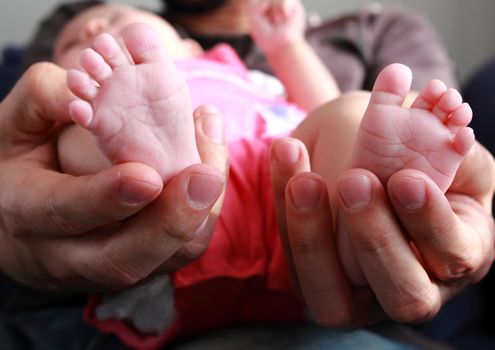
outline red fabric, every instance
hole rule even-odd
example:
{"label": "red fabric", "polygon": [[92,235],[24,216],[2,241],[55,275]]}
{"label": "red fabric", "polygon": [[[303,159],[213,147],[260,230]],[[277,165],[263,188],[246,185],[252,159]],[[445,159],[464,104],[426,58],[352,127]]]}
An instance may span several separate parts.
{"label": "red fabric", "polygon": [[154,350],[162,347],[173,340],[182,339],[221,327],[252,322],[269,321],[295,321],[304,319],[303,305],[293,296],[289,294],[266,289],[261,279],[232,279],[224,278],[178,290],[175,294],[177,310],[180,310],[177,319],[171,327],[161,334],[143,334],[137,331],[128,323],[117,320],[108,320],[100,321],[95,318],[93,311],[100,301],[98,297],[92,297],[85,311],[85,317],[87,321],[95,326],[103,332],[117,335],[123,343],[132,348],[142,350]]}
{"label": "red fabric", "polygon": [[282,320],[287,321],[304,319],[303,304],[292,294],[286,261],[277,229],[271,189],[268,159],[268,141],[256,140],[241,140],[231,144],[229,148],[231,160],[230,171],[225,197],[224,206],[207,251],[202,257],[172,275],[172,281],[175,292],[176,320],[168,330],[161,334],[140,334],[130,325],[124,322],[114,320],[100,321],[96,320],[93,312],[99,301],[96,297],[92,299],[86,311],[86,319],[103,331],[116,334],[126,345],[138,349],[157,349],[172,340],[189,336],[220,327],[249,322]]}

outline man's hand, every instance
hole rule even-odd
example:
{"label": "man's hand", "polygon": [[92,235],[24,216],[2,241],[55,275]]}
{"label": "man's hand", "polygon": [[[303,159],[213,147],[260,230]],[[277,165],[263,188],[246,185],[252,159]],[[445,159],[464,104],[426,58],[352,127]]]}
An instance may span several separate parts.
{"label": "man's hand", "polygon": [[73,98],[65,85],[65,72],[54,65],[43,63],[29,69],[0,106],[0,227],[0,268],[10,277],[29,286],[40,288],[98,290],[115,289],[132,285],[155,273],[171,271],[200,256],[206,247],[213,228],[216,215],[212,210],[222,193],[225,183],[226,147],[217,130],[222,128],[216,111],[207,107],[195,112],[196,136],[201,155],[206,164],[193,165],[180,173],[164,188],[160,176],[152,169],[139,163],[129,163],[113,166],[94,175],[77,177],[61,173],[58,168],[56,138],[60,126],[70,122],[67,105]]}
{"label": "man's hand", "polygon": [[[495,170],[493,157],[481,145],[476,145],[464,161],[449,191],[444,195],[428,177],[418,171],[406,170],[398,172],[390,178],[386,190],[372,173],[361,169],[350,169],[341,176],[337,185],[336,209],[331,213],[325,182],[317,174],[309,173],[309,159],[303,144],[293,139],[283,139],[272,145],[272,180],[278,214],[296,289],[300,292],[312,315],[319,324],[334,327],[354,327],[367,325],[384,318],[405,322],[423,321],[435,316],[444,303],[466,287],[481,280],[487,273],[494,259],[494,241],[495,231],[490,202],[494,194]],[[343,228],[351,238],[352,248],[370,286],[354,289],[346,279],[339,261],[335,233]]]}

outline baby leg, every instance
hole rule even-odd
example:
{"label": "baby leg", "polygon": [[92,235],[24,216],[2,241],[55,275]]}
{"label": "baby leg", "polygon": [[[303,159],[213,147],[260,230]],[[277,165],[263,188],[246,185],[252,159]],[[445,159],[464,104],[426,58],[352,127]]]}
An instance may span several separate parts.
{"label": "baby leg", "polygon": [[200,161],[195,142],[192,107],[186,83],[166,52],[159,35],[149,26],[142,24],[131,24],[121,33],[128,55],[120,48],[115,38],[108,34],[101,34],[94,41],[93,48],[84,50],[81,54],[80,63],[85,72],[74,70],[69,71],[67,79],[69,88],[79,99],[72,102],[69,111],[73,120],[93,134],[101,151],[114,164],[125,162],[139,162],[149,165],[159,172],[165,182],[180,170],[187,166]]}

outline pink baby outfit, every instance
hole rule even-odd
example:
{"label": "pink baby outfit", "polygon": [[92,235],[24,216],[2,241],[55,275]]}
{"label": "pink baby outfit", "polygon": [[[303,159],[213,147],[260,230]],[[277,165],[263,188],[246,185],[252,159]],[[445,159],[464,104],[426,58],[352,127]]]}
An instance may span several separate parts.
{"label": "pink baby outfit", "polygon": [[289,104],[283,96],[276,96],[270,91],[276,84],[269,79],[265,81],[257,75],[252,75],[229,46],[219,45],[199,59],[177,62],[189,86],[194,107],[207,103],[215,105],[219,110],[226,128],[230,156],[230,169],[223,207],[207,250],[202,257],[172,274],[171,279],[174,288],[175,318],[170,327],[160,334],[142,334],[125,322],[114,320],[98,321],[94,316],[94,308],[98,303],[98,298],[93,299],[86,311],[87,319],[104,331],[117,334],[127,345],[139,349],[156,349],[174,339],[185,337],[219,327],[249,322],[268,321],[287,321],[304,319],[304,308],[300,301],[292,294],[287,267],[276,223],[270,180],[268,157],[268,147],[274,136],[286,133],[303,118],[304,112]]}

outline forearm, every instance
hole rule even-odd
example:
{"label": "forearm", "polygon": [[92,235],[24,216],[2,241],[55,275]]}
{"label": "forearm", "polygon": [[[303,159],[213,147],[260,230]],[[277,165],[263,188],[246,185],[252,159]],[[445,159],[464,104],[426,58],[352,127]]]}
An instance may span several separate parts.
{"label": "forearm", "polygon": [[267,53],[268,60],[274,72],[284,85],[286,89],[289,100],[297,104],[306,111],[310,111],[316,108],[340,95],[340,90],[334,78],[313,50],[305,40],[301,39],[293,42],[283,48]]}

